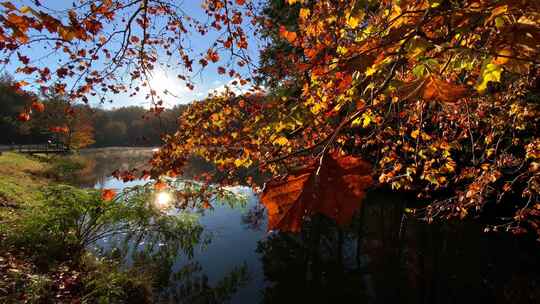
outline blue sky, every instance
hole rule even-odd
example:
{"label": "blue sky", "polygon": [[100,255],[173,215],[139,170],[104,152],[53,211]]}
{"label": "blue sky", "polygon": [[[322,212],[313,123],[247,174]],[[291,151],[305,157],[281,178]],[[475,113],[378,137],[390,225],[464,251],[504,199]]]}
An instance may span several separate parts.
{"label": "blue sky", "polygon": [[[153,73],[153,78],[150,82],[154,90],[162,93],[165,89],[175,96],[161,94],[166,106],[170,107],[178,104],[188,103],[194,100],[200,100],[207,96],[209,92],[216,90],[222,90],[224,86],[233,80],[227,75],[218,75],[217,70],[218,64],[223,65],[221,61],[216,64],[211,63],[199,74],[194,78],[195,84],[194,90],[189,90],[181,80],[176,77],[180,68],[173,61],[170,66],[157,66]],[[53,72],[58,59],[62,56],[60,51],[52,52],[51,47],[33,45],[32,48],[24,49],[20,52],[43,65],[49,66]],[[140,94],[134,97],[129,97],[129,93],[116,95],[111,94],[106,96],[112,99],[113,103],[106,102],[100,105],[99,99],[90,97],[90,103],[94,106],[106,108],[112,108],[130,105],[149,106],[150,102],[144,98],[144,94]],[[202,36],[196,33],[191,36],[190,45],[194,54],[206,52],[217,37],[217,33],[212,33]],[[186,14],[200,21],[206,22],[208,18],[201,6],[203,0],[187,0],[179,3]],[[64,0],[40,0],[41,4],[54,15],[57,10],[56,18],[63,14],[59,11],[70,9],[74,1]],[[249,47],[247,51],[250,57],[256,62],[258,57],[258,51],[260,42],[255,39],[250,27],[244,27],[249,39]],[[15,70],[19,61],[14,57],[11,64],[7,66],[5,71],[13,76],[18,80],[23,80],[26,75],[16,74]],[[28,6],[35,7],[33,0],[14,1],[17,7]],[[198,63],[194,65],[195,72],[199,69]],[[109,26],[110,30],[114,29],[114,24]],[[238,67],[233,67],[238,71]]]}

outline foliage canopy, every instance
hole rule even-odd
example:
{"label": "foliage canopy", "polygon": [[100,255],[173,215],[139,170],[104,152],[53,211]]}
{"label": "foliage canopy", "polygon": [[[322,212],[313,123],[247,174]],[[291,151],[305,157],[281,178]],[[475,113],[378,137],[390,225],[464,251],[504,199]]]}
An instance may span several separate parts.
{"label": "foliage canopy", "polygon": [[[380,185],[388,185],[394,189],[414,192],[426,204],[416,212],[430,221],[433,217],[462,218],[486,214],[492,216],[493,229],[505,228],[519,233],[527,229],[540,234],[540,177],[539,98],[540,2],[533,0],[418,0],[350,1],[268,0],[258,10],[251,1],[208,0],[202,2],[210,21],[205,25],[185,15],[173,1],[140,0],[136,1],[105,0],[85,2],[67,11],[63,19],[54,17],[41,7],[17,7],[10,2],[3,2],[1,46],[6,61],[16,55],[21,65],[17,72],[37,76],[42,89],[85,100],[87,93],[129,91],[129,85],[114,76],[123,71],[134,81],[140,79],[143,86],[148,73],[159,63],[161,53],[169,55],[188,72],[193,72],[195,61],[201,68],[227,60],[227,68],[218,66],[218,74],[227,72],[242,85],[249,81],[267,86],[267,93],[236,96],[229,92],[191,105],[180,117],[178,131],[166,137],[164,146],[152,160],[154,176],[181,174],[189,155],[194,154],[213,162],[224,172],[235,172],[238,168],[255,166],[274,175],[283,174],[294,168],[314,165],[317,173],[324,164],[325,156],[331,152],[362,157],[374,165],[373,175]],[[55,70],[34,65],[34,61],[24,55],[24,48],[38,39],[46,39],[69,59]],[[203,54],[191,54],[184,41],[191,28],[202,35],[217,30],[216,41]],[[259,67],[246,54],[247,44],[246,29],[255,24],[267,44],[262,50]],[[159,113],[162,102],[151,89],[147,97],[153,100],[153,111]],[[246,68],[252,74],[244,77],[232,67]],[[189,75],[178,75],[189,86],[194,85]],[[110,22],[117,24],[116,31],[104,25]],[[131,91],[138,92],[140,87],[133,85]],[[28,83],[18,82],[20,88]]]}

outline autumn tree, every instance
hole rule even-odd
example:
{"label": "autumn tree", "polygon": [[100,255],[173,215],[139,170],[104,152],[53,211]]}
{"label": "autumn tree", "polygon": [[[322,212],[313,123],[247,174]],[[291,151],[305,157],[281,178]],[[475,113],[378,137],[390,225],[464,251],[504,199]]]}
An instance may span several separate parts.
{"label": "autumn tree", "polygon": [[[0,78],[0,101],[2,106],[0,108],[0,133],[2,136],[0,140],[0,144],[9,145],[16,143],[27,143],[29,139],[29,135],[35,130],[34,126],[26,123],[28,117],[24,115],[25,107],[30,107],[34,103],[35,107],[42,104],[37,102],[36,95],[25,92],[12,89],[16,82],[11,76],[5,75]],[[41,110],[41,107],[37,107],[37,110]]]}
{"label": "autumn tree", "polygon": [[[381,186],[387,185],[395,190],[416,193],[425,206],[416,210],[415,214],[428,220],[474,217],[491,213],[491,229],[505,229],[519,233],[527,229],[538,232],[538,187],[539,183],[538,150],[538,111],[539,5],[533,1],[466,1],[457,3],[446,1],[288,1],[294,8],[286,12],[297,12],[296,23],[292,25],[271,9],[280,9],[283,3],[273,1],[261,22],[274,35],[269,47],[278,52],[261,69],[273,88],[261,102],[244,102],[227,96],[208,100],[204,105],[194,105],[192,115],[184,117],[183,132],[168,140],[169,145],[155,161],[162,168],[176,170],[182,159],[172,157],[173,151],[199,148],[198,152],[228,170],[254,162],[275,174],[289,172],[293,168],[312,162],[320,164],[312,170],[321,169],[329,151],[335,150],[369,159],[375,166],[374,175]],[[215,150],[214,144],[231,146],[230,142],[243,149]],[[203,121],[204,128],[191,136],[193,126]],[[235,131],[225,136],[219,131],[230,129]]]}
{"label": "autumn tree", "polygon": [[[105,98],[104,94],[126,92],[145,95],[152,103],[155,115],[162,111],[163,102],[148,80],[154,67],[170,58],[185,71],[178,76],[190,87],[200,68],[215,67],[219,74],[227,73],[243,86],[253,79],[268,86],[268,92],[261,94],[255,89],[241,96],[228,92],[191,105],[180,117],[178,132],[164,137],[165,144],[153,160],[152,176],[181,174],[191,154],[215,163],[225,173],[252,166],[275,175],[289,172],[295,175],[309,167],[315,183],[334,155],[362,158],[373,165],[373,176],[380,186],[415,193],[423,205],[415,214],[428,220],[475,217],[490,214],[491,228],[540,233],[539,108],[540,82],[539,78],[540,2],[533,0],[508,1],[504,0],[405,0],[311,1],[307,0],[267,1],[259,11],[248,0],[209,0],[201,2],[210,20],[206,24],[184,14],[175,1],[134,0],[83,1],[74,8],[56,14],[41,5],[18,7],[10,2],[2,3],[0,46],[5,61],[18,60],[18,73],[38,77],[33,88],[67,96],[71,100],[87,101],[89,96]],[[41,65],[25,54],[26,47],[43,43],[64,58],[57,68]],[[268,44],[261,53],[261,67],[247,56],[248,40],[246,34],[252,23],[259,26],[259,32]],[[207,50],[192,53],[186,45],[190,34],[205,35],[216,33]],[[29,87],[31,82],[19,81],[18,87]]]}

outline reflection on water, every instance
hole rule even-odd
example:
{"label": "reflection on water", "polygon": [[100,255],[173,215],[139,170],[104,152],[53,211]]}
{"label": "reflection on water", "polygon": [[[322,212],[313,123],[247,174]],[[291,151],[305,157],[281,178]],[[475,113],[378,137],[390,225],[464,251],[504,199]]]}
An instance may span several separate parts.
{"label": "reflection on water", "polygon": [[114,188],[122,188],[141,184],[139,182],[125,183],[113,181],[110,177],[111,173],[116,170],[126,170],[137,167],[137,168],[144,169],[148,167],[148,163],[153,153],[150,148],[98,148],[94,149],[85,149],[80,152],[80,156],[85,159],[85,168],[78,174],[76,183],[81,186],[86,187],[102,186],[106,182]]}
{"label": "reflection on water", "polygon": [[[214,209],[198,210],[201,233],[190,240],[195,243],[191,252],[167,252],[155,255],[134,254],[130,261],[131,265],[154,265],[160,275],[160,291],[156,303],[289,303],[298,301],[302,303],[470,303],[540,303],[539,244],[503,234],[484,234],[480,226],[471,223],[447,224],[428,224],[403,216],[405,201],[403,197],[381,192],[369,193],[361,213],[350,227],[341,230],[325,218],[315,218],[306,225],[300,234],[266,233],[265,209],[258,203],[256,196],[247,188],[237,187],[232,190],[248,196],[247,205],[213,204]],[[84,155],[95,161],[94,170],[86,182],[98,188],[121,188],[144,183],[136,181],[126,184],[109,177],[110,172],[122,166],[133,166],[145,162],[151,155],[150,149],[136,152],[127,150],[101,151],[94,155],[88,152]],[[156,194],[156,203],[166,205],[171,198],[165,192]]]}

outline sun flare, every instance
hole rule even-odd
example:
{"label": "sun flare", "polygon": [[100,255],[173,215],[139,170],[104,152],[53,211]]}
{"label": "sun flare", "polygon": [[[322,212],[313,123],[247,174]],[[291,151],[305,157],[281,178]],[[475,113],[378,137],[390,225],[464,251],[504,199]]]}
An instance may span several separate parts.
{"label": "sun flare", "polygon": [[169,77],[166,72],[162,71],[158,71],[152,75],[149,81],[149,89],[154,90],[158,94],[162,94],[169,93],[176,94],[180,93],[180,92],[183,87],[181,84],[172,77]]}
{"label": "sun flare", "polygon": [[172,201],[172,195],[168,192],[160,192],[156,194],[155,202],[156,206],[160,208],[165,208],[169,207]]}

